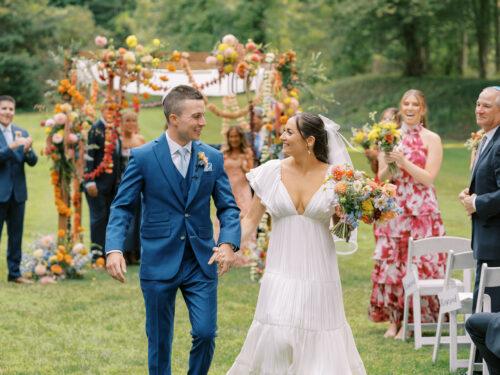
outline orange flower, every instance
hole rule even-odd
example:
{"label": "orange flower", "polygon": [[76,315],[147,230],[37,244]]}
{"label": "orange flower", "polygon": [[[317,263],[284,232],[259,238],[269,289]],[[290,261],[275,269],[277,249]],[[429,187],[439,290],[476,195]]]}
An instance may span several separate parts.
{"label": "orange flower", "polygon": [[66,251],[66,250],[65,246],[61,245],[58,246],[58,251],[64,254]]}
{"label": "orange flower", "polygon": [[58,275],[62,274],[63,270],[61,266],[59,264],[56,264],[52,265],[50,269],[51,269],[51,273],[52,271],[53,273]]}
{"label": "orange flower", "polygon": [[180,61],[181,57],[181,53],[179,51],[175,50],[176,51],[173,51],[172,55],[171,60],[176,62]]}
{"label": "orange flower", "polygon": [[164,82],[169,80],[170,79],[166,76],[163,75],[159,77],[161,81],[165,81]]}
{"label": "orange flower", "polygon": [[65,255],[64,257],[64,261],[68,264],[71,265],[73,261],[73,260],[72,256],[68,254],[69,255]]}
{"label": "orange flower", "polygon": [[342,182],[338,182],[335,186],[335,192],[338,194],[345,194],[347,190],[347,184],[345,182],[341,181]]}
{"label": "orange flower", "polygon": [[58,236],[59,238],[63,238],[65,236],[66,232],[64,229],[59,229],[58,232]]}
{"label": "orange flower", "polygon": [[175,72],[176,71],[176,67],[172,64],[167,64],[167,70],[171,72]]}
{"label": "orange flower", "polygon": [[281,118],[279,119],[280,123],[280,124],[284,125],[286,124],[288,120],[288,116],[284,115],[279,117]]}
{"label": "orange flower", "polygon": [[95,262],[95,266],[101,268],[103,268],[105,265],[105,261],[103,257],[99,257]]}
{"label": "orange flower", "polygon": [[361,219],[364,223],[369,224],[371,224],[373,221],[374,220],[370,217],[366,215],[362,215]]}
{"label": "orange flower", "polygon": [[350,179],[354,178],[353,177],[353,170],[349,169],[345,172],[346,177]]}
{"label": "orange flower", "polygon": [[56,255],[57,259],[58,262],[62,262],[64,259],[64,254],[60,252],[59,251]]}
{"label": "orange flower", "polygon": [[142,94],[143,98],[147,100],[150,96],[149,93],[145,92]]}
{"label": "orange flower", "polygon": [[332,171],[333,177],[336,181],[340,181],[343,177],[345,173],[345,171],[342,167],[338,166],[334,166]]}

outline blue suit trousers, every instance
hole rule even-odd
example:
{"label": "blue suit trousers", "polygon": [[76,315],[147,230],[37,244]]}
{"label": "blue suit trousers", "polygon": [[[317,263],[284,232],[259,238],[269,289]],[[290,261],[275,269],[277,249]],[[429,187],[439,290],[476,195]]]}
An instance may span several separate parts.
{"label": "blue suit trousers", "polygon": [[174,324],[175,303],[177,291],[180,289],[188,309],[191,326],[192,346],[189,359],[189,375],[207,375],[215,349],[215,341],[217,326],[217,278],[211,279],[204,274],[189,245],[187,245],[179,271],[174,277],[168,280],[149,280],[141,279],[141,284],[146,310],[146,331],[148,339],[148,366],[150,375],[171,375],[171,355]]}
{"label": "blue suit trousers", "polygon": [[0,203],[0,239],[4,222],[7,222],[7,236],[8,234],[7,251],[8,280],[13,280],[21,276],[20,270],[20,266],[22,255],[22,247],[23,225],[25,209],[25,202],[17,202],[12,193],[10,200],[6,202]]}

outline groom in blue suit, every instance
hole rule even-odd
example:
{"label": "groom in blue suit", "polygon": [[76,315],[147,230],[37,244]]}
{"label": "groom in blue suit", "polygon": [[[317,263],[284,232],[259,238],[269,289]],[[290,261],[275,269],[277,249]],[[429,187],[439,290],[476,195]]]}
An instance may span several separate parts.
{"label": "groom in blue suit", "polygon": [[[176,292],[180,289],[186,303],[192,328],[192,346],[190,354],[188,374],[201,375],[208,373],[215,347],[217,308],[217,260],[220,274],[226,272],[235,260],[234,252],[239,248],[240,234],[239,210],[234,199],[227,176],[223,168],[223,158],[221,153],[198,140],[205,125],[205,107],[202,94],[192,87],[182,85],[174,88],[166,97],[163,104],[168,127],[167,131],[154,141],[132,151],[129,163],[112,206],[106,236],[107,269],[111,276],[121,282],[125,281],[126,266],[122,253],[127,230],[134,213],[134,203],[138,197],[142,196],[143,209],[141,227],[141,257],[140,280],[146,308],[146,331],[148,339],[148,358],[149,374],[162,375],[171,374],[171,350],[173,335]],[[212,223],[210,217],[210,197],[214,200],[221,227],[217,248],[214,241]]]}

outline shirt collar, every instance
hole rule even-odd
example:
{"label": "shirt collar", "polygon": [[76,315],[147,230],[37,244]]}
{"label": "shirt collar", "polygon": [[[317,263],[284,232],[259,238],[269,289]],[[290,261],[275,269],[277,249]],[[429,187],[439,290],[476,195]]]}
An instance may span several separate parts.
{"label": "shirt collar", "polygon": [[165,133],[167,141],[170,151],[171,155],[174,155],[179,149],[184,148],[188,151],[189,155],[191,153],[192,143],[192,141],[191,141],[184,146],[182,146],[177,143],[170,138],[167,131],[165,131]]}
{"label": "shirt collar", "polygon": [[496,130],[500,127],[498,126],[494,127],[496,128],[490,129],[487,133],[486,131],[485,136],[489,142],[492,139],[496,132]]}
{"label": "shirt collar", "polygon": [[4,133],[9,131],[12,132],[12,123],[10,124],[6,127],[2,124],[1,123],[0,127]]}

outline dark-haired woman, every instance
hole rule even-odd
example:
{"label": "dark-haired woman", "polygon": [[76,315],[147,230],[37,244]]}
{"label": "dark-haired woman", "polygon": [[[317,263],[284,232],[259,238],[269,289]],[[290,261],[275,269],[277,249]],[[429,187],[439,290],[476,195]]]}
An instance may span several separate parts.
{"label": "dark-haired woman", "polygon": [[271,214],[273,225],[266,261],[266,270],[262,279],[255,315],[242,349],[228,375],[273,374],[343,375],[366,373],[355,345],[351,330],[345,318],[335,247],[328,225],[336,209],[331,204],[335,197],[333,181],[325,182],[325,177],[329,171],[328,156],[328,138],[324,123],[319,116],[303,113],[288,120],[281,138],[283,142],[283,150],[289,157],[282,160],[272,160],[249,172],[247,177],[255,193],[250,210],[242,221],[243,238],[254,233],[261,218],[266,210]]}
{"label": "dark-haired woman", "polygon": [[[435,236],[442,236],[445,232],[437,201],[434,185],[434,181],[438,174],[442,163],[443,151],[440,137],[428,129],[426,117],[427,107],[423,93],[417,90],[408,90],[401,99],[400,106],[402,140],[398,149],[379,157],[379,177],[381,181],[389,179],[397,186],[397,202],[403,211],[401,215],[383,225],[377,225],[376,232],[377,241],[374,258],[375,267],[372,273],[373,287],[370,302],[370,319],[376,322],[389,321],[390,325],[386,336],[395,336],[400,339],[402,333],[401,324],[403,318],[404,292],[402,281],[407,272],[408,242],[409,238],[418,239]],[[420,279],[444,278],[446,258],[444,253],[422,257],[416,261]],[[421,307],[421,318],[424,323],[436,322],[439,310],[439,303],[436,297],[427,296],[422,298]],[[391,161],[397,163],[399,170],[395,175],[391,175],[388,165]]]}

